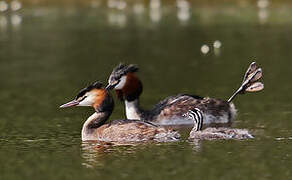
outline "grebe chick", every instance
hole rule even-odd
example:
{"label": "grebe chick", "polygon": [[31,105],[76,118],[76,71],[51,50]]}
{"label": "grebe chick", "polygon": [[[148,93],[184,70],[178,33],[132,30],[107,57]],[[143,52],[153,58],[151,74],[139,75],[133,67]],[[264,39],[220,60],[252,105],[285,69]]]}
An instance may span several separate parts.
{"label": "grebe chick", "polygon": [[204,118],[204,124],[230,124],[236,116],[236,110],[233,103],[231,102],[237,94],[241,94],[247,91],[252,92],[263,90],[263,84],[257,81],[262,77],[262,71],[260,67],[259,69],[254,61],[249,67],[245,75],[243,83],[240,87],[232,96],[228,101],[212,98],[203,98],[195,95],[181,94],[169,97],[161,101],[150,110],[145,110],[140,107],[139,98],[142,92],[142,83],[136,74],[138,67],[132,64],[128,65],[121,64],[114,68],[108,80],[107,90],[114,88],[119,99],[125,102],[126,114],[127,119],[136,119],[150,121],[156,124],[165,125],[192,125],[193,122],[181,116],[191,109],[198,108],[203,112]]}
{"label": "grebe chick", "polygon": [[244,139],[255,138],[245,129],[237,129],[222,127],[216,128],[210,127],[203,130],[202,129],[203,113],[197,108],[193,109],[195,110],[190,110],[183,116],[185,116],[194,122],[194,128],[191,130],[189,138],[191,140],[205,140],[224,139]]}
{"label": "grebe chick", "polygon": [[60,108],[70,107],[75,106],[90,106],[94,108],[96,112],[91,115],[86,121],[83,126],[82,131],[82,141],[91,140],[103,141],[110,142],[136,142],[147,141],[152,140],[161,142],[162,141],[173,141],[178,139],[180,135],[176,132],[171,130],[167,130],[164,128],[155,126],[149,122],[146,122],[134,120],[116,120],[106,124],[105,123],[110,116],[113,110],[114,106],[114,102],[112,97],[108,91],[104,89],[102,83],[96,82],[80,91],[74,100],[60,106]]}

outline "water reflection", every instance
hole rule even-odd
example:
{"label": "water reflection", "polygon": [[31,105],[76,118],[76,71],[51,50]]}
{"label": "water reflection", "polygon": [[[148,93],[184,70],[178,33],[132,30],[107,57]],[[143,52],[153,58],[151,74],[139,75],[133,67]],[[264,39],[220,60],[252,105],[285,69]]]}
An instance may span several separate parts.
{"label": "water reflection", "polygon": [[103,166],[103,164],[101,160],[106,153],[106,151],[112,146],[108,145],[104,144],[105,145],[101,145],[97,143],[83,142],[81,145],[81,155],[84,160],[86,161],[81,164],[89,168],[92,168],[98,166]]}
{"label": "water reflection", "polygon": [[184,22],[190,19],[190,6],[188,1],[184,0],[177,0],[177,6],[178,10],[177,13],[177,18],[182,22]]}
{"label": "water reflection", "polygon": [[127,7],[127,3],[124,1],[120,1],[122,0],[118,1],[117,5],[117,9],[122,10],[126,8]]}
{"label": "water reflection", "polygon": [[205,44],[201,46],[201,51],[203,54],[207,54],[210,50],[210,47],[207,45]]}
{"label": "water reflection", "polygon": [[159,9],[161,7],[161,3],[160,0],[150,0],[150,9]]}
{"label": "water reflection", "polygon": [[144,143],[132,143],[134,144],[128,143],[115,143],[97,142],[93,142],[87,141],[89,142],[82,142],[81,147],[81,155],[84,160],[85,161],[81,164],[89,168],[100,167],[104,166],[104,162],[103,160],[108,156],[106,155],[112,156],[116,156],[120,158],[124,157],[122,156],[127,156],[136,152],[137,150],[142,148],[142,149],[146,147]]}
{"label": "water reflection", "polygon": [[217,40],[216,41],[215,40],[213,44],[214,50],[215,57],[216,56],[220,56],[221,52],[221,49],[220,49],[222,45],[221,41]]}
{"label": "water reflection", "polygon": [[217,40],[215,42],[214,40],[213,47],[217,49],[221,48],[222,44],[221,41]]}
{"label": "water reflection", "polygon": [[133,9],[134,13],[140,15],[138,14],[142,14],[145,10],[144,4],[142,3],[138,3],[133,5]]}
{"label": "water reflection", "polygon": [[[107,1],[90,0],[87,5],[92,8],[105,8],[107,11],[101,11],[101,14],[105,12],[108,20],[109,24],[118,27],[124,27],[129,24],[130,15],[129,10],[131,11],[141,19],[141,15],[145,15],[142,20],[148,19],[149,18],[151,22],[159,23],[163,20],[169,22],[170,18],[162,18],[165,17],[171,17],[169,12],[183,25],[185,25],[192,21],[190,20],[195,17],[199,17],[202,22],[207,23],[212,23],[215,19],[221,21],[220,17],[226,17],[227,21],[237,22],[237,19],[233,18],[242,18],[244,15],[237,16],[237,12],[236,8],[231,8],[221,12],[217,19],[218,14],[216,10],[208,7],[204,8],[199,8],[194,5],[191,5],[192,1],[186,0],[177,0],[172,2],[164,3],[160,0],[151,0],[147,2],[139,0],[134,2],[130,2],[123,0],[105,0]],[[254,12],[258,19],[254,18],[253,17],[252,21],[256,20],[258,22],[262,23],[266,23],[270,15],[272,10],[271,6],[270,1],[266,0],[259,0],[254,3],[249,3],[247,2],[243,3],[246,9],[257,7],[259,9]],[[18,0],[14,0],[10,2],[6,1],[0,0],[0,11],[9,12],[6,15],[22,9],[22,3]],[[48,9],[42,8],[35,8],[34,11],[36,15],[48,15]],[[70,6],[65,10],[67,11],[62,10],[62,13],[65,12],[70,16],[78,13],[75,7],[71,8]],[[22,19],[20,15],[20,18],[13,18],[13,25],[21,24]],[[59,14],[58,9],[53,9],[53,8],[49,11],[54,11],[53,15]],[[244,10],[242,14],[250,12]],[[10,24],[10,20],[8,20],[8,24]],[[27,9],[25,9],[20,12],[23,12]],[[217,52],[219,50],[213,50]]]}
{"label": "water reflection", "polygon": [[150,8],[149,15],[152,22],[156,23],[160,21],[161,19],[161,4],[160,0],[151,0],[150,3]]}
{"label": "water reflection", "polygon": [[121,12],[111,11],[113,12],[109,12],[108,15],[108,20],[109,24],[115,26],[119,27],[123,27],[125,26],[127,22],[127,18],[126,14],[125,14]]}
{"label": "water reflection", "polygon": [[202,143],[202,141],[200,140],[191,140],[193,141],[188,141],[191,146],[193,151],[196,152],[200,152],[202,148],[201,149]]}
{"label": "water reflection", "polygon": [[0,15],[0,30],[2,31],[7,29],[8,21],[6,16],[2,15]]}
{"label": "water reflection", "polygon": [[[6,13],[0,14],[0,29],[1,33],[5,33],[9,32],[6,30],[17,30],[21,24],[22,22],[22,15],[19,14],[14,11],[16,11],[20,10],[22,7],[22,3],[17,0],[12,0],[9,5],[6,1],[0,1],[0,12],[4,12]],[[6,38],[6,36],[2,35],[1,38]],[[6,10],[7,12],[5,12]]]}
{"label": "water reflection", "polygon": [[292,137],[278,137],[274,139],[278,141],[285,140],[292,140]]}
{"label": "water reflection", "polygon": [[155,23],[159,22],[161,19],[161,13],[160,9],[150,9],[150,15],[149,13],[151,21]]}
{"label": "water reflection", "polygon": [[4,1],[0,1],[0,12],[4,12],[4,11],[8,10],[8,4]]}
{"label": "water reflection", "polygon": [[[10,14],[6,15],[0,15],[0,32],[3,33],[7,33],[9,29],[13,30],[17,30],[20,26],[22,23],[22,16],[18,14]],[[1,39],[1,37],[5,38],[5,36],[0,36]]]}
{"label": "water reflection", "polygon": [[121,10],[123,10],[127,7],[127,3],[125,1],[119,0],[108,0],[107,2],[107,6],[110,8]]}
{"label": "water reflection", "polygon": [[264,9],[262,8],[267,8],[269,5],[269,1],[267,0],[258,0],[257,5],[259,8]]}
{"label": "water reflection", "polygon": [[269,15],[269,13],[267,9],[261,9],[258,11],[258,15],[260,23],[261,23],[263,24],[267,22]]}
{"label": "water reflection", "polygon": [[22,5],[21,2],[17,1],[18,0],[13,0],[12,2],[11,0],[10,7],[12,11],[19,11],[17,10],[21,9]]}
{"label": "water reflection", "polygon": [[110,8],[115,8],[117,3],[117,1],[115,0],[108,0],[107,2],[107,6]]}
{"label": "water reflection", "polygon": [[19,26],[22,22],[22,17],[20,15],[16,14],[12,14],[11,17],[11,23],[13,27],[15,27]]}
{"label": "water reflection", "polygon": [[93,0],[93,2],[92,0],[90,6],[93,8],[98,8],[101,4],[101,2],[97,0]]}
{"label": "water reflection", "polygon": [[268,9],[267,9],[269,5],[269,1],[267,0],[258,0],[257,5],[259,9],[258,14],[258,16],[260,23],[264,24],[265,23],[266,23],[269,16],[269,14]]}
{"label": "water reflection", "polygon": [[206,55],[207,54],[211,51],[211,47],[213,47],[214,55],[216,56],[220,56],[221,52],[221,48],[222,44],[221,41],[217,40],[216,39],[213,43],[213,46],[208,46],[210,45],[204,44],[202,45],[200,50],[202,54]]}

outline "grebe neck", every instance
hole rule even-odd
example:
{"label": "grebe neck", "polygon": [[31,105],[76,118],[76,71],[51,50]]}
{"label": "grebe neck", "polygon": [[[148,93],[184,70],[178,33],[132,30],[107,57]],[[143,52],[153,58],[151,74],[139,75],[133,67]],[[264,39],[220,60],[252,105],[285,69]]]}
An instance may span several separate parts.
{"label": "grebe neck", "polygon": [[139,100],[138,98],[132,101],[129,101],[125,100],[126,115],[127,119],[137,119],[139,120],[144,119],[143,116],[145,114],[145,110],[144,110],[140,107]]}
{"label": "grebe neck", "polygon": [[119,99],[125,102],[126,114],[127,119],[139,119],[137,120],[145,119],[146,114],[147,114],[140,106],[139,102],[139,98],[142,93],[143,89],[142,83],[137,76],[133,73],[128,73],[126,77],[126,82],[123,88],[122,89],[118,89],[116,90],[117,96]]}
{"label": "grebe neck", "polygon": [[111,112],[95,112],[87,119],[83,126],[82,131],[82,140],[87,139],[93,135],[94,135],[95,130],[104,124],[111,114]]}

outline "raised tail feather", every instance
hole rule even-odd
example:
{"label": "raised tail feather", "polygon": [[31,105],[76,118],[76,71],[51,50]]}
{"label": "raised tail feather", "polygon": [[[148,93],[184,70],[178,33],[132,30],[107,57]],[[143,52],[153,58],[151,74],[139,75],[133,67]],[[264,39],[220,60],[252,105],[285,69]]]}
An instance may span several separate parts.
{"label": "raised tail feather", "polygon": [[252,62],[246,72],[244,76],[243,81],[241,85],[235,93],[229,98],[228,102],[230,102],[239,94],[243,94],[246,92],[256,92],[260,91],[264,89],[264,84],[261,82],[259,82],[262,77],[263,77],[263,73],[261,68],[257,66],[256,62]]}

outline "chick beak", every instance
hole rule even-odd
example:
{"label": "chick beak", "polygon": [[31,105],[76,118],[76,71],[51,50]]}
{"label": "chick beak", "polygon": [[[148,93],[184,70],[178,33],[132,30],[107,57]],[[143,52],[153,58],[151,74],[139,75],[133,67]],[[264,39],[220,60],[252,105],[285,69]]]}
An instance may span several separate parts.
{"label": "chick beak", "polygon": [[64,108],[68,107],[77,106],[79,103],[79,101],[75,100],[73,100],[60,106],[59,108]]}

